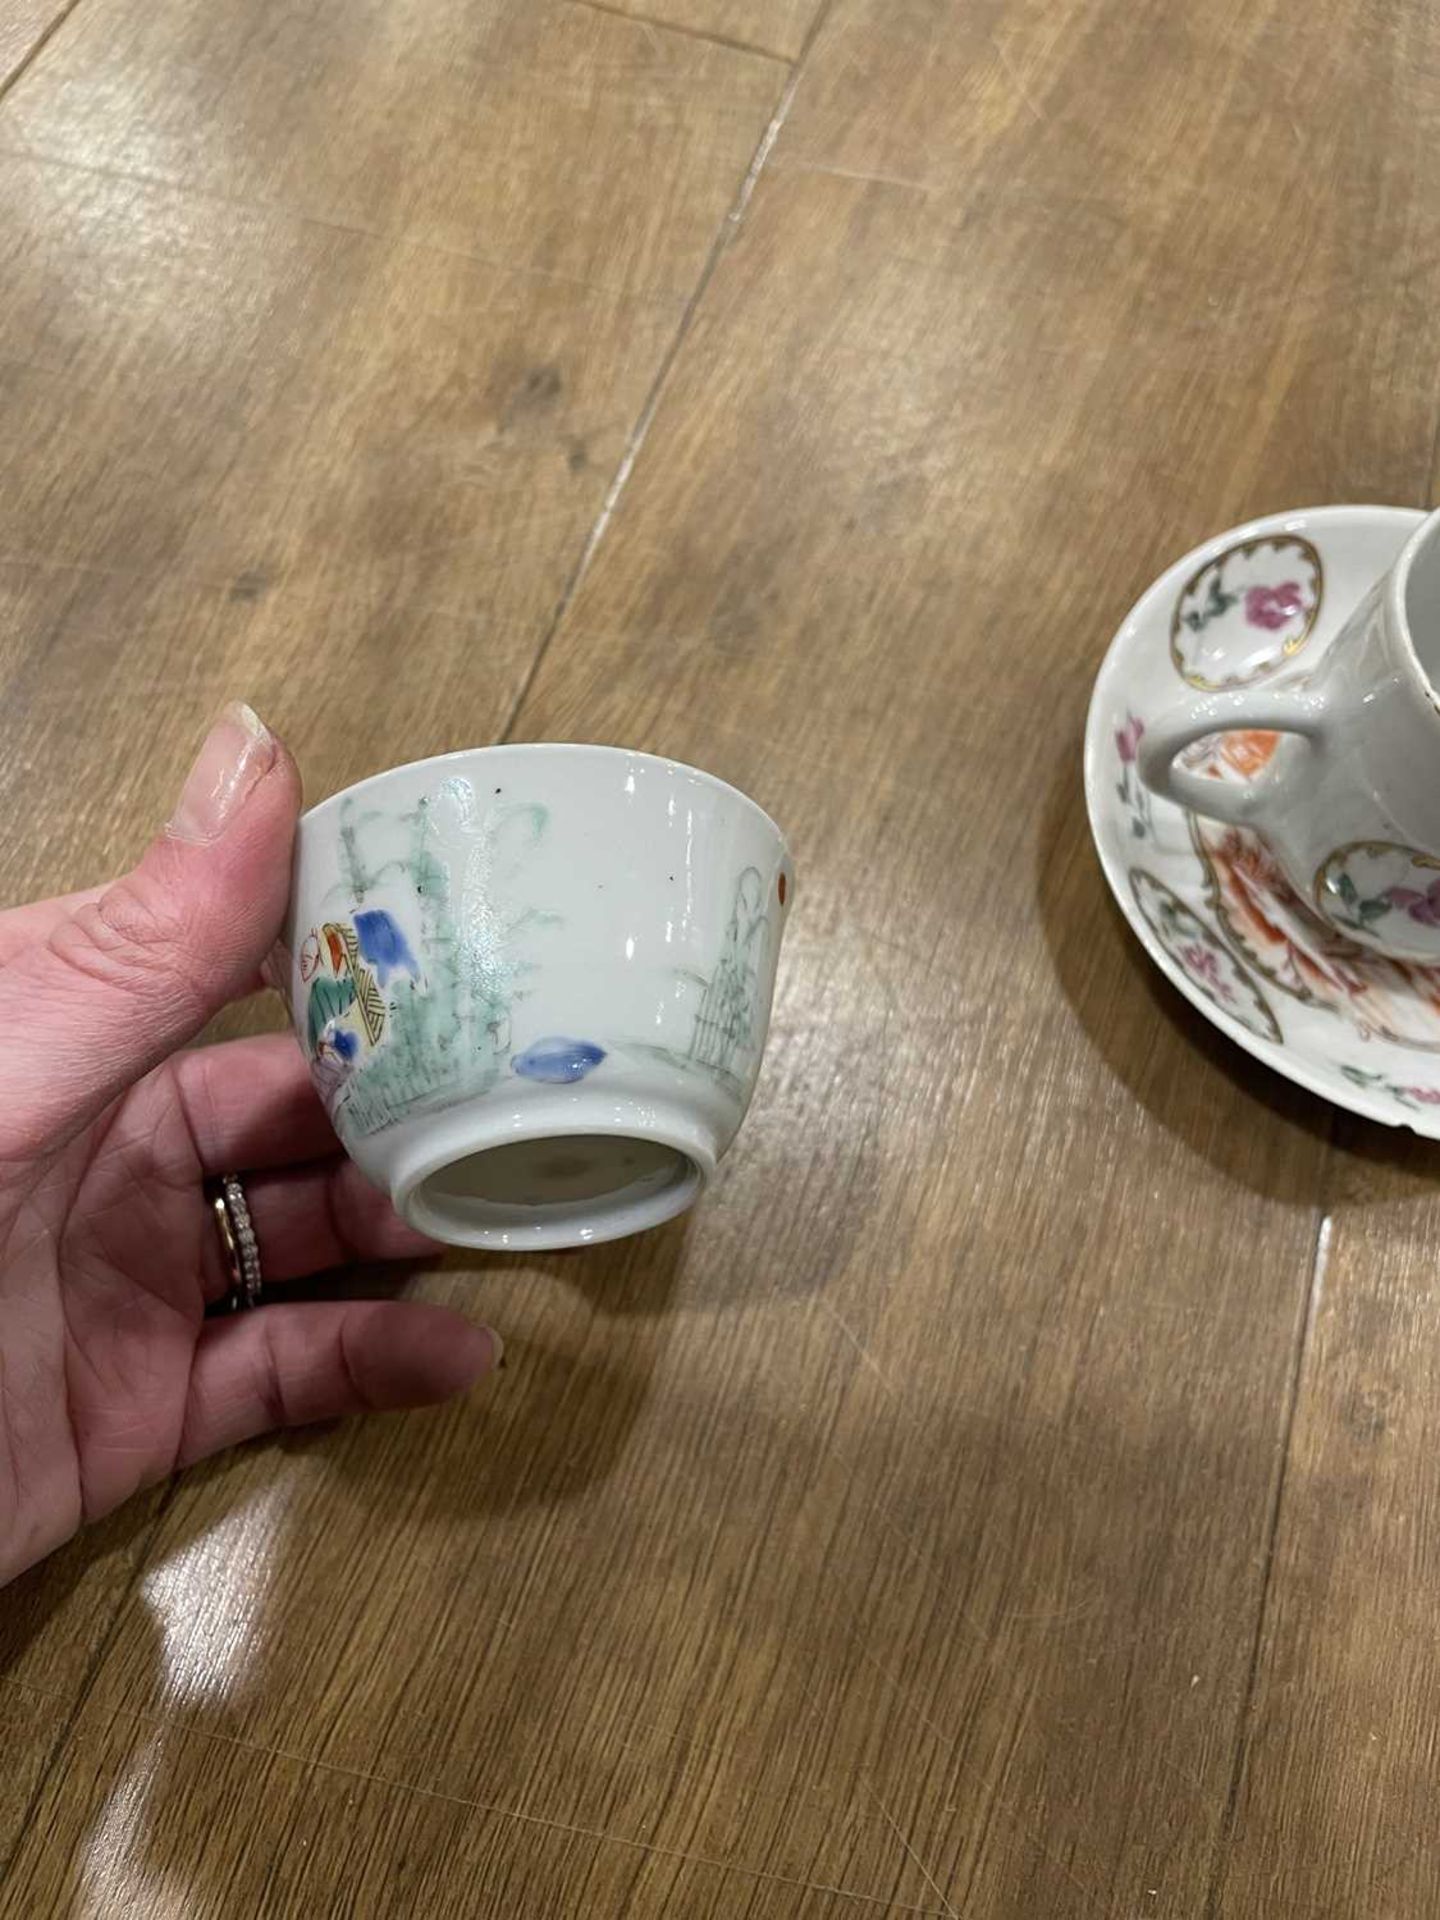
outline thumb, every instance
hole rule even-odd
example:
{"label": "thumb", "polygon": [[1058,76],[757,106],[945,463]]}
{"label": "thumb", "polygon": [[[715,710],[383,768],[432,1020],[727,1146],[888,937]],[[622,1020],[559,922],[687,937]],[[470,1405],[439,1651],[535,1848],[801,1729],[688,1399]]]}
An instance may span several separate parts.
{"label": "thumb", "polygon": [[45,940],[22,950],[0,974],[7,1019],[0,1047],[0,1070],[7,1096],[0,1118],[0,1157],[30,1154],[70,1139],[134,1081],[197,1033],[223,1005],[249,989],[280,928],[289,892],[291,847],[300,801],[299,775],[288,752],[246,705],[234,704],[221,714],[201,748],[169,823],[134,870],[54,927]]}

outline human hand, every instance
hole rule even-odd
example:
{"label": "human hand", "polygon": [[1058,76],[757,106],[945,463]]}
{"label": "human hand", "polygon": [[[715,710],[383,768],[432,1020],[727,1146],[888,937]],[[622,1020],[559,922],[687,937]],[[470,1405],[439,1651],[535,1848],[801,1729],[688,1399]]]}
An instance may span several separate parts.
{"label": "human hand", "polygon": [[[442,1307],[402,1301],[271,1304],[270,1286],[351,1260],[414,1256],[431,1250],[341,1153],[293,1037],[279,1034],[179,1052],[217,1010],[255,986],[284,914],[301,783],[290,755],[247,708],[230,707],[209,734],[172,819],[133,872],[110,887],[0,913],[0,1087],[0,1583],[141,1488],[210,1453],[267,1431],[358,1411],[423,1404],[466,1389],[498,1360],[499,1340],[489,1331]],[[258,1310],[206,1321],[204,1311],[231,1283],[204,1180],[241,1169],[263,1261],[268,1302]]]}

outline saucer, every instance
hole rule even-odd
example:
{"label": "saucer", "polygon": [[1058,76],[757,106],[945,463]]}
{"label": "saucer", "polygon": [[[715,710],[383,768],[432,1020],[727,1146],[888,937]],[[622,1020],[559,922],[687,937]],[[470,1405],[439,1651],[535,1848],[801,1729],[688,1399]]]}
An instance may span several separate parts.
{"label": "saucer", "polygon": [[[1193,688],[1206,690],[1292,682],[1310,675],[1363,593],[1387,571],[1424,514],[1414,509],[1338,506],[1267,516],[1217,536],[1175,563],[1143,595],[1117,633],[1097,679],[1085,734],[1085,786],[1091,827],[1106,878],[1127,920],[1160,970],[1205,1016],[1249,1053],[1314,1093],[1363,1116],[1440,1139],[1440,967],[1378,956],[1323,922],[1293,890],[1256,833],[1205,819],[1150,794],[1137,779],[1136,752],[1146,724]],[[1216,736],[1189,749],[1183,764],[1210,778],[1243,781],[1265,765],[1276,745],[1275,734],[1251,731]]]}

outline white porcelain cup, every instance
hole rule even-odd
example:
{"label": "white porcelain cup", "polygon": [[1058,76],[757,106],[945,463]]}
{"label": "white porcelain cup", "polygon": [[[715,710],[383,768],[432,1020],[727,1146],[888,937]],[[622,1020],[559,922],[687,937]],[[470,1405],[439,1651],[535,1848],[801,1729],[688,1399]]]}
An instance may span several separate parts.
{"label": "white porcelain cup", "polygon": [[365,779],[307,812],[299,824],[290,919],[277,965],[314,1078],[346,1150],[414,1226],[452,1244],[524,1250],[595,1243],[664,1222],[695,1200],[739,1129],[758,1076],[793,871],[784,836],[756,804],[717,778],[683,765],[616,748],[541,744],[462,750]]}
{"label": "white porcelain cup", "polygon": [[[1155,792],[1192,811],[1261,833],[1298,894],[1347,937],[1394,957],[1440,963],[1440,513],[1419,525],[1388,574],[1361,600],[1309,678],[1199,697],[1146,721],[1138,758],[1140,776]],[[1205,773],[1185,764],[1186,749],[1238,730],[1258,736],[1243,754],[1217,754],[1200,745]],[[1238,765],[1257,769],[1250,778],[1233,774]]]}

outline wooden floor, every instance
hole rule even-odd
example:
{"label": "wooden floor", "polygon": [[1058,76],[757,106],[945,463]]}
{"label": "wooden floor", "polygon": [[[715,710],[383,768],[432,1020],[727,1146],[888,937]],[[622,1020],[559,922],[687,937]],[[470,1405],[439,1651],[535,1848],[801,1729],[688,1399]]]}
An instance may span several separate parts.
{"label": "wooden floor", "polygon": [[1440,1163],[1435,1150],[1340,1117],[1238,1057],[1155,981],[1107,900],[1081,817],[1078,747],[1090,680],[1114,625],[1151,574],[1206,533],[1260,511],[1329,500],[1432,501],[1440,404],[1440,13],[1338,0],[7,0],[0,53],[0,898],[99,880],[144,843],[218,701],[244,695],[294,744],[313,796],[398,759],[502,737],[614,739],[706,764],[756,794],[791,830],[801,877],[761,1095],[717,1191],[688,1224],[585,1257],[450,1262],[413,1283],[500,1326],[512,1364],[463,1404],[236,1452],[135,1503],[0,1597],[0,1907],[6,1916],[561,1916],[838,1920],[878,1915],[1424,1920],[1440,1912]]}

